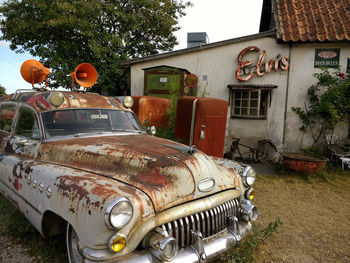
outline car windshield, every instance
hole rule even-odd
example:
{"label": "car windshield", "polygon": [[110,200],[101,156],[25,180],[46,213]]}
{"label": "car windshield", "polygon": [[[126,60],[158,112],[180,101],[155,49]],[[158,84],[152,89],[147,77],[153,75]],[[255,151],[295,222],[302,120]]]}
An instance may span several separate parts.
{"label": "car windshield", "polygon": [[77,136],[81,134],[100,133],[120,131],[137,133],[142,131],[142,128],[138,120],[132,112],[118,110],[104,109],[70,109],[68,110],[50,111],[41,113],[46,136],[48,138],[59,136],[67,136],[72,135]]}

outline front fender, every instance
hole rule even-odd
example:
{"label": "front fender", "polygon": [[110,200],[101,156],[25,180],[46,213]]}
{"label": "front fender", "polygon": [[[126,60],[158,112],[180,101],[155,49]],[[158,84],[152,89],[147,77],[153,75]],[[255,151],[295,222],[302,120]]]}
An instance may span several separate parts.
{"label": "front fender", "polygon": [[[52,164],[42,163],[33,163],[30,168],[30,177],[34,178],[44,186],[44,192],[34,193],[30,202],[41,213],[33,213],[32,218],[28,218],[36,228],[43,234],[42,225],[43,216],[46,211],[50,211],[58,215],[71,224],[77,233],[82,247],[86,246],[91,248],[98,249],[106,248],[110,237],[117,231],[112,229],[108,229],[105,223],[104,214],[108,206],[117,198],[123,196],[129,199],[133,205],[134,209],[134,215],[132,221],[123,229],[127,235],[141,218],[145,220],[150,217],[154,216],[154,211],[152,203],[148,196],[136,188],[116,180],[99,175],[75,169]],[[50,194],[48,194],[48,188],[50,188]]]}

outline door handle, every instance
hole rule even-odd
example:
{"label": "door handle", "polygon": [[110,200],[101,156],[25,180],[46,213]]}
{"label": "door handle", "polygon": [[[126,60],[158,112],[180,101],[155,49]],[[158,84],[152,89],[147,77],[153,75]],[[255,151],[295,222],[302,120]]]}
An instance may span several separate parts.
{"label": "door handle", "polygon": [[201,125],[200,134],[200,140],[204,140],[205,138],[205,128],[206,126],[205,125]]}

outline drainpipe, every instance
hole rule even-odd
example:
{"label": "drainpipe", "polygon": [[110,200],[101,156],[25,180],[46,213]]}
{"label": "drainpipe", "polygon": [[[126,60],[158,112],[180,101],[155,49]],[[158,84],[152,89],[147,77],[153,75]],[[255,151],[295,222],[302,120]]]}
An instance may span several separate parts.
{"label": "drainpipe", "polygon": [[283,135],[282,146],[284,150],[285,148],[286,134],[287,118],[288,103],[289,93],[289,88],[290,74],[292,66],[291,61],[292,61],[291,57],[292,45],[290,42],[289,47],[289,68],[287,78],[286,94],[285,101],[284,118],[283,133]]}

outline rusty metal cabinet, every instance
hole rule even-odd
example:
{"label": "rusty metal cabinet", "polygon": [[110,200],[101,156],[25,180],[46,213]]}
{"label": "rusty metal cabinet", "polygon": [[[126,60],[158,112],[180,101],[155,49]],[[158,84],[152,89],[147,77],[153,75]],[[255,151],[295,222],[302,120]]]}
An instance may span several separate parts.
{"label": "rusty metal cabinet", "polygon": [[132,96],[134,100],[134,104],[132,108],[131,108],[137,116],[141,123],[147,126],[153,125],[157,127],[163,127],[168,125],[169,118],[167,113],[170,103],[169,99],[155,97],[145,96]]}
{"label": "rusty metal cabinet", "polygon": [[195,145],[202,151],[209,155],[220,157],[223,156],[224,143],[227,118],[228,102],[223,100],[211,98],[183,97],[178,100],[175,129],[175,139],[179,140],[189,145]]}

